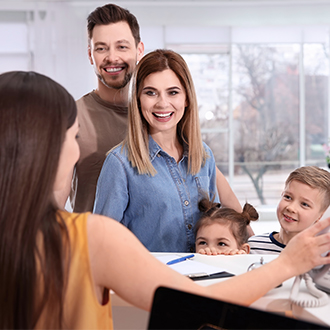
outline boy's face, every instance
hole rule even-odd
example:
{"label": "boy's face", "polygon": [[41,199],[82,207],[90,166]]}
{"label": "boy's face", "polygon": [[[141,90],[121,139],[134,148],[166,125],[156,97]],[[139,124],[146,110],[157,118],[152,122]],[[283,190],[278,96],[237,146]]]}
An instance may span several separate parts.
{"label": "boy's face", "polygon": [[247,253],[249,253],[249,251],[245,249],[248,248],[248,244],[244,244],[244,247],[239,248],[235,238],[232,233],[228,225],[217,223],[213,223],[213,224],[201,227],[198,231],[196,237],[196,244],[195,242],[196,253],[209,254],[214,254],[212,255],[221,254],[227,254],[231,251],[242,249]]}
{"label": "boy's face", "polygon": [[282,194],[282,196],[277,208],[277,217],[282,229],[285,233],[291,237],[302,231],[311,225],[316,221],[319,220],[323,213],[322,208],[323,194],[317,189],[311,187],[293,179],[285,188]]}

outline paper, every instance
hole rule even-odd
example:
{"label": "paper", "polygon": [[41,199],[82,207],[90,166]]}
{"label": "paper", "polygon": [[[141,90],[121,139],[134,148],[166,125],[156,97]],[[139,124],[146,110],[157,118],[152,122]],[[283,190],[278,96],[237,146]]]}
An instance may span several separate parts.
{"label": "paper", "polygon": [[[224,272],[227,270],[213,266],[196,261],[192,258],[172,265],[168,265],[168,267],[170,267],[180,273],[180,274],[188,276],[189,275],[210,275],[215,273]],[[175,255],[171,254],[173,255],[169,255],[157,256],[156,258],[165,264],[169,261],[181,257],[180,255]]]}

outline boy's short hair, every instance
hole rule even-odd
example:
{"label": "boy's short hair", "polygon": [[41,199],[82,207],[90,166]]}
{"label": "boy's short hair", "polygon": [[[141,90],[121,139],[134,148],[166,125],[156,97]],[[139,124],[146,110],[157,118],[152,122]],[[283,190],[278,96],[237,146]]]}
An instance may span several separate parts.
{"label": "boy's short hair", "polygon": [[330,173],[326,170],[320,168],[316,166],[305,166],[296,169],[290,173],[285,183],[285,187],[291,182],[295,180],[307,185],[312,188],[317,189],[322,193],[323,197],[322,207],[321,211],[325,211],[329,207],[330,203]]}

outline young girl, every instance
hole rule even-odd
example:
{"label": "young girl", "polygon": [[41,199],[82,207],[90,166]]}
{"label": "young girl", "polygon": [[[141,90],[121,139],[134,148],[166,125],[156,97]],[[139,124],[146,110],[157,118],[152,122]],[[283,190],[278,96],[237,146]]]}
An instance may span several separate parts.
{"label": "young girl", "polygon": [[221,208],[219,203],[215,203],[206,198],[199,201],[199,209],[203,214],[196,224],[195,229],[196,240],[195,244],[196,252],[202,254],[213,255],[222,254],[226,255],[243,254],[249,254],[250,248],[247,242],[249,236],[247,227],[251,221],[254,221],[258,219],[258,214],[254,207],[247,203],[244,206],[242,214],[228,207]]}

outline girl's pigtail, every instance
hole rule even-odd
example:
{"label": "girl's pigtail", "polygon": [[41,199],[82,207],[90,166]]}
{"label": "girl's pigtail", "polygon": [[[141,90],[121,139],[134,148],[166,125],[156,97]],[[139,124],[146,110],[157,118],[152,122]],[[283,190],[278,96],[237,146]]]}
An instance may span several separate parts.
{"label": "girl's pigtail", "polygon": [[250,223],[250,221],[254,221],[258,220],[259,216],[258,212],[256,210],[251,204],[247,203],[244,204],[242,215],[244,216],[246,220],[246,225],[249,225]]}
{"label": "girl's pigtail", "polygon": [[221,205],[222,204],[213,202],[213,200],[209,200],[208,198],[204,198],[200,200],[198,206],[200,211],[207,215],[210,215],[217,211],[221,206]]}

